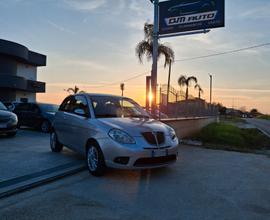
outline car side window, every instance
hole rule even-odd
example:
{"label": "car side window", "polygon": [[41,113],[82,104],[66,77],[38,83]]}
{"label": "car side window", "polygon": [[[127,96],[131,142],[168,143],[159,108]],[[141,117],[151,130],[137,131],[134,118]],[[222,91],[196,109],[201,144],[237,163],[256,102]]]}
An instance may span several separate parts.
{"label": "car side window", "polygon": [[74,98],[73,109],[72,107],[72,112],[76,114],[75,111],[76,110],[83,110],[83,112],[87,115],[85,116],[90,116],[88,105],[86,98],[82,96],[75,96]]}
{"label": "car side window", "polygon": [[17,105],[15,109],[17,111],[30,111],[31,107],[30,104],[26,103],[22,103],[18,105]]}
{"label": "car side window", "polygon": [[72,102],[74,101],[74,97],[70,97],[66,98],[60,106],[59,111],[70,112],[71,112],[72,108]]}
{"label": "car side window", "polygon": [[40,110],[38,106],[39,105],[33,104],[31,110],[31,112],[36,113],[40,113]]}

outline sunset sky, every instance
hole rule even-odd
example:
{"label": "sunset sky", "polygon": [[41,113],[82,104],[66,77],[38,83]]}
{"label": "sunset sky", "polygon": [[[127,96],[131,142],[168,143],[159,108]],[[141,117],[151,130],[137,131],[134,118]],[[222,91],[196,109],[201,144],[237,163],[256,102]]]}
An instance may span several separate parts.
{"label": "sunset sky", "polygon": [[[20,43],[26,46],[31,50],[47,55],[47,66],[38,69],[38,80],[47,82],[47,92],[38,96],[39,101],[46,102],[60,103],[68,93],[64,89],[77,85],[80,89],[90,92],[120,94],[120,83],[125,82],[126,86],[125,95],[132,98],[144,105],[145,91],[145,74],[150,73],[151,65],[147,60],[141,65],[135,55],[136,44],[143,39],[143,23],[153,21],[153,7],[149,0],[0,0],[0,38]],[[248,110],[254,107],[265,113],[270,113],[270,45],[264,47],[243,51],[238,53],[187,61],[178,61],[173,64],[171,81],[174,87],[178,89],[177,80],[181,74],[196,76],[204,90],[203,98],[209,100],[209,73],[213,75],[213,102],[220,102],[229,107],[244,107]],[[213,29],[207,34],[161,39],[174,49],[176,60],[179,60],[237,49],[270,42],[270,0],[226,0],[226,28]],[[158,82],[164,85],[167,81],[168,69],[162,67],[164,60],[159,61]],[[127,81],[124,81],[138,74],[142,76],[137,78]],[[196,91],[190,90],[195,95]]]}

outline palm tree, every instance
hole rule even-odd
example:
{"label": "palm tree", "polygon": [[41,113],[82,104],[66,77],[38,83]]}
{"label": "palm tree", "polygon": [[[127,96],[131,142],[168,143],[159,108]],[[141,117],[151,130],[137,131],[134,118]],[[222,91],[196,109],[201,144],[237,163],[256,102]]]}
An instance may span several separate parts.
{"label": "palm tree", "polygon": [[[148,61],[152,59],[153,53],[153,24],[145,23],[144,26],[144,40],[143,40],[137,44],[136,49],[136,55],[141,63],[143,62],[143,56],[145,55]],[[165,67],[171,62],[169,61],[174,62],[174,52],[170,47],[165,45],[166,44],[158,43],[158,60],[162,54],[163,56],[164,54],[165,60],[164,67]]]}
{"label": "palm tree", "polygon": [[73,88],[69,88],[66,90],[64,90],[70,93],[77,94],[85,93],[85,91],[81,90],[80,92],[80,90],[75,84],[75,87]]}
{"label": "palm tree", "polygon": [[202,95],[204,91],[203,90],[199,84],[198,83],[193,87],[196,89],[198,89],[198,97],[200,100],[201,97],[201,93]]}
{"label": "palm tree", "polygon": [[197,82],[197,78],[194,76],[186,77],[188,76],[182,75],[181,75],[178,80],[178,84],[180,87],[185,86],[186,86],[186,92],[185,99],[188,100],[189,91],[189,87],[190,87],[192,82],[198,83]]}
{"label": "palm tree", "polygon": [[120,88],[122,92],[122,97],[124,94],[125,84],[123,83],[121,83],[120,86]]}

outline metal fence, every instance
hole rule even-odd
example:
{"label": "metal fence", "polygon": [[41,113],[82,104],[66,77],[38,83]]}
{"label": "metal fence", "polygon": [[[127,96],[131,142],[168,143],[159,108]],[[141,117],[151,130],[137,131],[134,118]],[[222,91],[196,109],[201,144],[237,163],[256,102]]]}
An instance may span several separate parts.
{"label": "metal fence", "polygon": [[179,117],[194,117],[213,116],[217,116],[218,114],[218,108],[214,105],[207,103],[205,100],[197,98],[191,95],[188,96],[188,100],[185,100],[185,92],[176,89],[170,86],[169,89],[169,94],[167,94],[167,85],[163,85],[160,87],[159,94],[159,106],[160,112],[164,113],[170,117],[178,118]]}

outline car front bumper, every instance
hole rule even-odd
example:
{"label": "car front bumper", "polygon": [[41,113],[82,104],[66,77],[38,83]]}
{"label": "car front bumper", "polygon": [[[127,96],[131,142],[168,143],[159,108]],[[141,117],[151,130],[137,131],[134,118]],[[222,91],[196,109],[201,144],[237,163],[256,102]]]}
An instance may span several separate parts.
{"label": "car front bumper", "polygon": [[0,130],[0,134],[7,134],[17,132],[17,126],[8,126],[6,127],[1,127]]}
{"label": "car front bumper", "polygon": [[105,158],[106,165],[109,167],[123,169],[142,169],[157,168],[167,166],[177,161],[178,153],[178,140],[174,141],[166,141],[163,145],[159,146],[159,147],[147,144],[142,138],[136,138],[136,144],[132,145],[126,145],[120,144],[116,142],[109,138],[99,139],[98,141]]}

